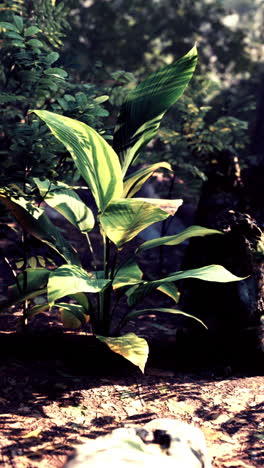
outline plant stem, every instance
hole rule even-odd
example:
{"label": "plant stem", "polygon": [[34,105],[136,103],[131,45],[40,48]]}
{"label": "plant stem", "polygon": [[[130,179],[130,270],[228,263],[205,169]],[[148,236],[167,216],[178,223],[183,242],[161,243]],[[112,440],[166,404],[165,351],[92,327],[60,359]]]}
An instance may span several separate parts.
{"label": "plant stem", "polygon": [[[161,245],[159,249],[159,267],[161,273],[163,271],[164,255],[164,246]],[[176,175],[174,172],[171,180],[167,196],[167,200],[171,198],[174,186]],[[161,233],[160,237],[161,237],[165,236],[168,226],[167,219],[166,219],[162,222],[161,229]]]}
{"label": "plant stem", "polygon": [[110,251],[110,243],[109,239],[105,236],[103,236],[104,246],[104,275],[105,279],[108,279],[109,275],[109,269]]}
{"label": "plant stem", "polygon": [[[110,321],[111,297],[111,293],[112,289],[110,284],[104,290],[99,293],[99,305],[98,303],[99,311],[99,317],[98,330],[100,334],[107,335],[109,331]],[[104,264],[104,279],[108,279],[109,275],[109,271],[110,249],[110,242],[108,238],[103,234],[104,256],[103,262]]]}
{"label": "plant stem", "polygon": [[[28,256],[27,253],[27,234],[25,230],[23,230],[21,235],[23,248],[23,258],[24,262],[23,271],[23,284],[22,289],[24,294],[25,293],[27,289],[27,270],[26,272]],[[23,304],[23,311],[22,326],[22,330],[23,328],[24,330],[27,325],[28,321],[27,315],[28,309],[28,300],[25,300]]]}
{"label": "plant stem", "polygon": [[112,280],[114,279],[115,271],[116,264],[117,258],[117,250],[116,248],[114,255],[111,267],[110,278]]}
{"label": "plant stem", "polygon": [[92,265],[95,270],[97,270],[97,261],[95,253],[92,245],[91,240],[88,233],[87,232],[85,233],[87,241],[92,257]]}

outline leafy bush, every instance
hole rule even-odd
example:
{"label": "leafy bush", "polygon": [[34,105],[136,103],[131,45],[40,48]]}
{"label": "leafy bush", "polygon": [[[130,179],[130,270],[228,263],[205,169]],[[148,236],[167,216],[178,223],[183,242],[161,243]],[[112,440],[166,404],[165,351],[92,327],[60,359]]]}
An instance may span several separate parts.
{"label": "leafy bush", "polygon": [[[113,351],[120,354],[138,366],[143,372],[148,353],[147,341],[132,333],[120,334],[123,326],[130,320],[140,315],[157,312],[189,315],[174,308],[133,309],[147,294],[157,289],[177,301],[177,291],[174,282],[186,278],[195,278],[207,281],[227,282],[240,280],[220,265],[211,265],[192,270],[173,272],[164,278],[146,282],[134,256],[119,262],[120,255],[129,243],[145,228],[175,213],[181,201],[138,198],[134,196],[158,167],[171,167],[165,162],[153,164],[126,176],[127,170],[137,158],[140,152],[157,133],[163,115],[179,98],[192,76],[197,60],[197,53],[195,47],[186,56],[154,73],[129,93],[121,108],[114,134],[113,148],[93,129],[82,122],[44,110],[34,111],[47,125],[55,137],[68,149],[78,169],[91,191],[97,207],[96,220],[91,210],[68,185],[62,182],[55,184],[48,180],[34,179],[42,198],[54,209],[58,211],[87,237],[88,245],[93,254],[93,249],[89,235],[95,224],[99,225],[103,246],[103,269],[98,271],[94,258],[94,270],[85,271],[76,253],[51,223],[40,207],[26,201],[22,195],[18,200],[11,197],[2,189],[0,199],[13,214],[27,232],[40,239],[59,253],[65,263],[57,268],[51,270],[44,268],[30,268],[16,278],[16,282],[11,288],[14,302],[33,299],[47,291],[47,303],[28,308],[27,319],[53,306],[60,310],[64,324],[69,327],[76,327],[90,322],[93,333]],[[163,245],[176,245],[191,237],[221,233],[194,225],[180,234],[144,242],[134,252],[138,255],[151,248]],[[131,309],[118,323],[114,310],[124,294]],[[63,301],[64,296],[71,298],[72,302]]]}
{"label": "leafy bush", "polygon": [[1,4],[0,38],[1,42],[0,59],[0,143],[1,149],[0,186],[8,184],[17,185],[25,191],[27,183],[31,182],[33,177],[47,177],[53,180],[59,178],[72,180],[74,167],[65,149],[55,138],[51,137],[44,124],[34,121],[28,113],[29,109],[45,109],[76,118],[96,128],[102,127],[102,119],[109,114],[100,104],[106,98],[96,97],[100,93],[93,84],[77,84],[71,81],[66,70],[63,68],[58,50],[62,45],[62,39],[65,35],[65,30],[69,27],[66,19],[68,12],[63,3],[56,4],[54,0],[34,0],[26,2],[9,0]]}

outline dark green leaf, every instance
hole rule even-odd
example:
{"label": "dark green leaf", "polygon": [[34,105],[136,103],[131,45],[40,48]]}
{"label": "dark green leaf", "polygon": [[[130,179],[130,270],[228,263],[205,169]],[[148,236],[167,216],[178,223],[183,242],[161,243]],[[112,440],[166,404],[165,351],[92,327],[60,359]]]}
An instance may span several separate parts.
{"label": "dark green leaf", "polygon": [[123,324],[127,323],[130,320],[142,315],[150,315],[157,312],[167,313],[177,315],[182,315],[193,319],[197,321],[207,329],[207,327],[201,320],[194,316],[190,314],[184,312],[180,310],[168,308],[151,308],[149,309],[144,309],[133,311],[132,312],[127,314],[124,319]]}
{"label": "dark green leaf", "polygon": [[77,254],[55,226],[51,222],[42,209],[37,207],[22,197],[15,199],[8,198],[4,193],[0,193],[0,202],[4,204],[22,227],[26,231],[48,245],[53,249],[69,263],[80,264]]}
{"label": "dark green leaf", "polygon": [[26,29],[24,33],[25,36],[31,36],[39,33],[40,31],[41,30],[37,27],[35,26],[31,26],[27,28]]}
{"label": "dark green leaf", "polygon": [[20,33],[21,32],[22,32],[24,27],[23,18],[22,16],[14,15],[13,18],[16,25]]}
{"label": "dark green leaf", "polygon": [[60,68],[55,68],[49,68],[44,71],[44,74],[49,75],[53,75],[57,76],[61,78],[65,78],[69,75],[68,74],[65,70]]}
{"label": "dark green leaf", "polygon": [[44,43],[43,43],[40,41],[36,39],[31,39],[27,41],[27,45],[29,45],[35,48],[41,48],[45,47]]}
{"label": "dark green leaf", "polygon": [[7,22],[2,21],[1,23],[0,21],[0,28],[6,29],[12,31],[16,32],[20,32],[20,31],[14,24]]}
{"label": "dark green leaf", "polygon": [[139,152],[157,133],[162,118],[164,114],[177,100],[180,97],[191,78],[195,68],[197,60],[197,51],[195,46],[189,53],[174,63],[163,68],[152,74],[132,91],[128,94],[124,103],[121,108],[114,135],[113,146],[119,156],[124,176],[129,166],[136,158]]}

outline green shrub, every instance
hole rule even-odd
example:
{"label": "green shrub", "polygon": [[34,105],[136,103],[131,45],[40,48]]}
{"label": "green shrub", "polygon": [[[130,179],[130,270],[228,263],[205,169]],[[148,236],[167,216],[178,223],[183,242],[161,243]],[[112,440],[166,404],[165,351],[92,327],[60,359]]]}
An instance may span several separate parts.
{"label": "green shrub", "polygon": [[35,120],[28,113],[29,109],[45,109],[80,120],[98,129],[102,127],[103,118],[109,114],[101,105],[106,97],[100,97],[100,93],[93,84],[80,84],[73,82],[62,65],[59,52],[65,32],[68,28],[67,17],[68,12],[63,3],[57,4],[51,0],[13,1],[9,0],[1,4],[0,38],[1,42],[0,59],[0,148],[1,161],[0,170],[0,186],[9,184],[18,186],[25,191],[31,189],[26,186],[31,183],[33,177],[47,177],[52,180],[61,179],[72,180],[75,169],[65,149],[55,138],[51,137],[45,125]]}

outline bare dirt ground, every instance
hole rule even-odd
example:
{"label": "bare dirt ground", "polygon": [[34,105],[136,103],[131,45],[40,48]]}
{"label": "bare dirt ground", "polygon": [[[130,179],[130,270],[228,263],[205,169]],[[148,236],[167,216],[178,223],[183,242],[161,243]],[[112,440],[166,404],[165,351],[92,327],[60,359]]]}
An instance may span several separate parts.
{"label": "bare dirt ground", "polygon": [[[77,445],[122,426],[143,424],[154,418],[168,417],[191,423],[201,428],[205,435],[214,467],[262,467],[264,463],[264,423],[263,418],[264,378],[260,376],[242,376],[216,377],[208,372],[197,374],[155,367],[155,362],[151,359],[144,376],[134,367],[121,362],[107,361],[107,357],[98,355],[94,347],[88,348],[78,342],[78,336],[74,335],[73,341],[68,341],[66,350],[62,348],[66,346],[57,337],[53,344],[52,334],[41,343],[41,337],[22,341],[7,333],[1,335],[2,346],[7,350],[7,355],[0,360],[0,422],[1,426],[0,439],[1,454],[0,465],[4,467],[21,468],[53,468],[62,467],[68,456]],[[43,354],[38,352],[41,345]],[[14,352],[10,354],[11,346]]]}

